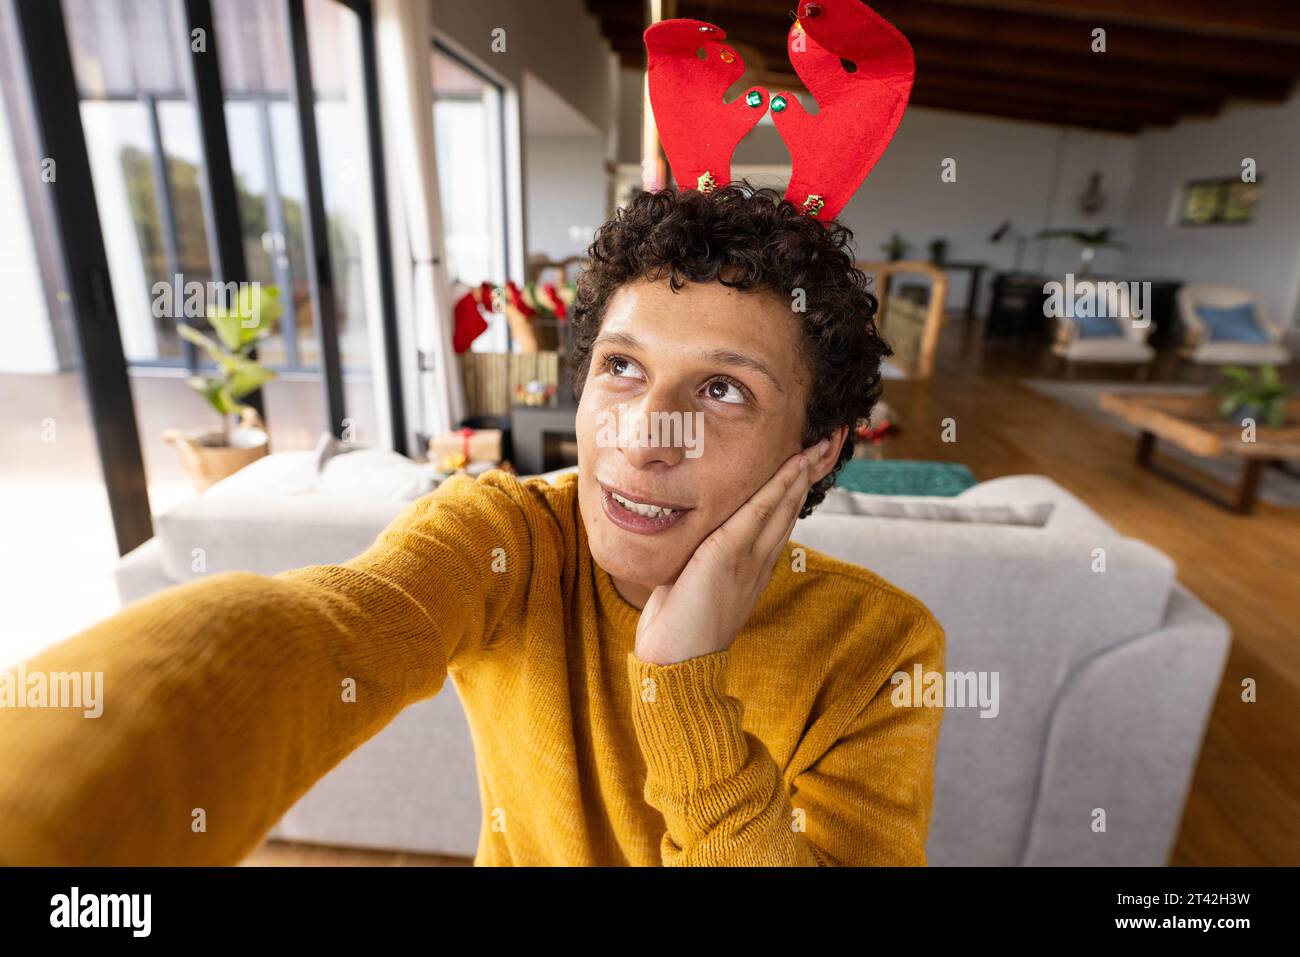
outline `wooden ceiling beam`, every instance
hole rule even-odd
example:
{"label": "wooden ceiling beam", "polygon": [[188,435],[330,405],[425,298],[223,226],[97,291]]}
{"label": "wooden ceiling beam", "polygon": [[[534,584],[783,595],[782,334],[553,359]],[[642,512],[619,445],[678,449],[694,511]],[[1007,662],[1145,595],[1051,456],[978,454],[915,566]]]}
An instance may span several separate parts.
{"label": "wooden ceiling beam", "polygon": [[[1162,0],[1133,0],[1146,18],[1107,27],[1108,53],[1089,53],[1090,33],[1077,12],[1102,7],[1110,0],[1079,0],[1065,4],[1067,16],[1046,15],[1050,5],[1033,0],[874,0],[873,6],[907,33],[917,53],[918,75],[912,103],[1044,122],[1129,132],[1147,125],[1168,125],[1182,115],[1214,115],[1228,97],[1280,102],[1289,96],[1300,68],[1300,45],[1218,37],[1147,26]],[[793,80],[783,41],[796,0],[678,0],[677,15],[711,20],[728,29],[730,39],[747,51],[747,58],[761,57],[765,72],[788,75],[788,81],[773,76],[770,89],[791,88]],[[600,19],[602,30],[624,67],[644,69],[643,22],[639,5],[622,0],[587,0],[587,8]]]}
{"label": "wooden ceiling beam", "polygon": [[1038,79],[1077,84],[1084,88],[1115,89],[1173,95],[1243,98],[1282,103],[1289,97],[1292,84],[1285,79],[1238,73],[1222,73],[1176,68],[1152,69],[1126,61],[1100,62],[1094,54],[1058,54],[1050,57],[1024,56],[1021,48],[987,44],[977,46],[940,39],[929,39],[915,48],[918,71],[933,67],[963,67],[1032,81]]}
{"label": "wooden ceiling beam", "polygon": [[1218,0],[947,0],[952,3],[983,9],[1034,13],[1088,20],[1100,18],[1139,25],[1224,36],[1231,35],[1273,40],[1289,38],[1300,44],[1300,5],[1293,0],[1251,0],[1247,3],[1228,4]]}
{"label": "wooden ceiling beam", "polygon": [[[989,43],[1020,48],[1028,55],[1081,54],[1129,62],[1236,73],[1293,77],[1300,72],[1300,60],[1294,43],[1274,40],[1247,39],[1128,24],[1106,17],[1087,24],[1075,18],[967,6],[964,0],[873,0],[871,6],[903,32],[916,48],[929,36],[977,45]],[[778,45],[787,32],[795,0],[680,0],[677,15],[715,22],[737,40],[774,34]],[[614,0],[590,0],[603,22],[639,24],[636,5]],[[1091,54],[1092,29],[1099,26],[1107,29],[1107,53]]]}
{"label": "wooden ceiling beam", "polygon": [[[1092,55],[1056,55],[1049,57],[1025,57],[1022,49],[988,44],[977,47],[945,40],[929,40],[916,47],[918,72],[934,67],[963,66],[1029,81],[1040,80],[1075,83],[1086,89],[1117,89],[1140,94],[1145,93],[1243,99],[1280,103],[1289,97],[1293,83],[1278,77],[1178,69],[1153,69],[1123,61],[1100,62]],[[628,67],[644,67],[643,45],[639,33],[634,35],[620,29],[607,36]],[[789,69],[784,47],[767,45],[757,47],[769,65],[780,64],[783,71]]]}
{"label": "wooden ceiling beam", "polygon": [[1102,113],[1109,111],[1135,115],[1174,119],[1181,115],[1213,116],[1219,112],[1222,102],[1212,97],[1182,97],[1136,92],[1128,93],[1112,89],[1085,89],[1076,85],[1045,81],[1026,82],[1018,78],[963,68],[943,67],[919,71],[915,84],[969,90],[972,94],[992,97],[1014,102],[1018,100],[1065,105],[1077,104]]}
{"label": "wooden ceiling beam", "polygon": [[1076,108],[1066,116],[1059,111],[1032,104],[1015,104],[995,102],[945,90],[932,90],[920,89],[912,96],[912,105],[921,107],[1040,123],[1044,125],[1077,127],[1113,133],[1136,134],[1143,128],[1143,122],[1133,118],[1113,115],[1101,116]]}

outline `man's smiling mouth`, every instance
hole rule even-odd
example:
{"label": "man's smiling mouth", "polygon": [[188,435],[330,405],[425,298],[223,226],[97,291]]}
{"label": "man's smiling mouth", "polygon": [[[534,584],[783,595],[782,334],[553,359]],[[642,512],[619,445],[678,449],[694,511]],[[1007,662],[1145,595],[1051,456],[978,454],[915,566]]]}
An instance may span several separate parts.
{"label": "man's smiling mouth", "polygon": [[611,492],[612,498],[622,506],[643,516],[655,518],[672,514],[680,509],[666,509],[656,505],[638,503]]}
{"label": "man's smiling mouth", "polygon": [[616,497],[621,503],[634,508],[656,508],[671,512],[680,511],[688,511],[691,507],[650,496],[633,493],[599,481],[601,487]]}
{"label": "man's smiling mouth", "polygon": [[663,531],[675,524],[692,509],[686,506],[642,495],[634,496],[599,482],[605,514],[616,524],[626,530],[644,534]]}

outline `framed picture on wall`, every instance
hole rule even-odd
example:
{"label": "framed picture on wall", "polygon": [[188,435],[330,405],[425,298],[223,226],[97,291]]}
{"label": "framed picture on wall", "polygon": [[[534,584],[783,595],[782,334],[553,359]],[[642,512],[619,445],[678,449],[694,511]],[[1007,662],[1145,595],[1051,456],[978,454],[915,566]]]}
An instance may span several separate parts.
{"label": "framed picture on wall", "polygon": [[1245,224],[1253,221],[1259,197],[1259,182],[1242,182],[1237,176],[1224,178],[1196,180],[1185,183],[1179,198],[1178,211],[1178,226],[1195,226],[1225,224]]}

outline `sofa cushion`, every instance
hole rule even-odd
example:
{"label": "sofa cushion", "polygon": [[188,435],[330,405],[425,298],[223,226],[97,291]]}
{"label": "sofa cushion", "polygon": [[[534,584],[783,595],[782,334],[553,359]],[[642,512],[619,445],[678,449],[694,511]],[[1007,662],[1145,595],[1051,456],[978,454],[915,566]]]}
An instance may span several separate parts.
{"label": "sofa cushion", "polygon": [[1124,332],[1114,318],[1109,316],[1077,316],[1074,320],[1077,326],[1079,337],[1088,339],[1097,338],[1110,338],[1123,336]]}
{"label": "sofa cushion", "polygon": [[1050,517],[1054,507],[1051,501],[1010,501],[991,503],[963,501],[959,497],[939,498],[932,496],[900,496],[869,494],[833,487],[817,510],[825,514],[841,514],[930,521],[945,521],[1044,526]]}
{"label": "sofa cushion", "polygon": [[419,463],[395,451],[375,448],[359,448],[341,441],[329,433],[323,433],[317,444],[314,482],[316,491],[321,494],[397,500],[409,502],[428,494],[440,485],[446,475],[432,463]]}
{"label": "sofa cushion", "polygon": [[835,479],[835,486],[849,491],[878,495],[937,496],[953,496],[977,484],[976,478],[968,467],[959,463],[886,459],[853,458],[843,464]]}
{"label": "sofa cushion", "polygon": [[1228,307],[1217,307],[1202,305],[1196,307],[1197,314],[1205,324],[1211,341],[1254,343],[1263,344],[1271,342],[1269,336],[1257,323],[1254,304],[1247,302]]}

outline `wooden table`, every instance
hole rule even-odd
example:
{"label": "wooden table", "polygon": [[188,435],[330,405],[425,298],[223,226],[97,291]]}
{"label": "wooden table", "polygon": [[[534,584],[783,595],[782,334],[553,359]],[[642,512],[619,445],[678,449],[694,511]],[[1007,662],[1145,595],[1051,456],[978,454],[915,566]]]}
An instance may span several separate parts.
{"label": "wooden table", "polygon": [[[1253,441],[1244,441],[1244,428],[1240,422],[1225,418],[1219,411],[1220,398],[1214,395],[1178,395],[1142,393],[1103,392],[1099,401],[1101,409],[1114,414],[1140,430],[1136,459],[1138,464],[1234,511],[1245,514],[1252,511],[1261,471],[1266,464],[1300,459],[1300,398],[1287,399],[1285,426],[1275,428],[1257,422]],[[1238,486],[1230,497],[1226,498],[1176,473],[1165,470],[1154,463],[1152,457],[1157,437],[1195,456],[1206,458],[1234,457],[1242,459],[1243,466]]]}

